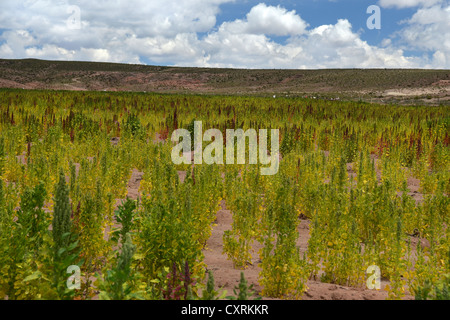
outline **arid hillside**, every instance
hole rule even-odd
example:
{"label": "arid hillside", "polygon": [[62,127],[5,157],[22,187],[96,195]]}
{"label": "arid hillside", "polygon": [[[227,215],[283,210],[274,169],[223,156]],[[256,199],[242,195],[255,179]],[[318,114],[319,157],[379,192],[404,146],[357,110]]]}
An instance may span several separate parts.
{"label": "arid hillside", "polygon": [[270,96],[274,95],[312,97],[324,99],[338,99],[361,100],[382,103],[425,104],[436,105],[450,103],[450,70],[373,69],[287,70],[222,69],[200,68],[168,67],[107,63],[85,62],[47,61],[33,59],[17,60],[0,60],[0,88],[45,89],[95,91],[125,91],[171,93],[213,94]]}

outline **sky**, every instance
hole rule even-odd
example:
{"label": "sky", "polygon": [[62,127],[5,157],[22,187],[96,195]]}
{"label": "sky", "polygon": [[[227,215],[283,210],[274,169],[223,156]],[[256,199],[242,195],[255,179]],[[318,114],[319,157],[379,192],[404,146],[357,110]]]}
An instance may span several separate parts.
{"label": "sky", "polygon": [[172,66],[280,69],[364,68],[415,68],[450,69],[450,0],[240,0],[62,0],[0,0],[0,58],[9,59],[33,58],[51,60],[91,61]]}

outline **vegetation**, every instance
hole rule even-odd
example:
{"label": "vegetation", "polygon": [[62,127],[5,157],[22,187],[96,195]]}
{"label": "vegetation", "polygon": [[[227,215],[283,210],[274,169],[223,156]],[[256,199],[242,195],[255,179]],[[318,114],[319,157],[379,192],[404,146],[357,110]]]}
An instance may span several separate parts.
{"label": "vegetation", "polygon": [[[449,199],[450,183],[450,107],[441,106],[429,107],[388,105],[307,99],[143,94],[126,93],[0,90],[0,297],[4,299],[214,299],[227,297],[214,287],[214,279],[204,261],[204,251],[211,234],[222,199],[233,213],[232,228],[224,234],[224,252],[237,269],[245,269],[253,260],[252,249],[257,241],[264,247],[259,253],[261,296],[300,299],[307,290],[308,279],[357,287],[366,286],[366,269],[372,265],[380,266],[382,276],[388,280],[389,299],[399,299],[408,294],[424,299],[448,297],[448,276],[450,269]],[[260,165],[174,165],[171,160],[171,133],[178,128],[190,128],[194,119],[203,122],[203,130],[280,128],[281,162],[279,172],[272,176],[260,176]],[[126,189],[134,168],[143,173],[139,199],[130,198]],[[67,268],[74,265],[81,268],[81,289],[67,289]],[[310,234],[307,251],[298,248],[300,218],[309,220]],[[234,298],[250,298],[252,291],[243,277]],[[407,187],[411,180],[421,181],[415,194]],[[180,170],[186,173],[185,179],[180,178]]]}

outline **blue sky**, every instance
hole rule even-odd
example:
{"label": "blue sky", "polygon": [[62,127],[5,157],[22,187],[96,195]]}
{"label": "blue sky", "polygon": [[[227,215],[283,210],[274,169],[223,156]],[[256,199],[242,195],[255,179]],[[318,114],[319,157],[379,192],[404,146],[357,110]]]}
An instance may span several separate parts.
{"label": "blue sky", "polygon": [[[56,60],[76,60],[206,67],[317,69],[325,68],[450,68],[450,0],[444,0],[267,0],[117,0],[113,1],[67,0],[1,0],[0,5],[0,58],[34,58]],[[366,23],[370,15],[365,12],[370,5],[377,5],[381,11],[381,29],[368,30]]]}
{"label": "blue sky", "polygon": [[[366,22],[370,15],[365,12],[370,5],[377,4],[377,1],[371,0],[351,0],[331,1],[327,0],[305,1],[282,0],[280,1],[264,1],[265,4],[275,6],[281,6],[289,10],[294,10],[314,28],[326,24],[332,24],[336,23],[338,19],[345,18],[351,22],[355,31],[362,31],[362,39],[367,41],[370,45],[377,45],[385,38],[399,29],[399,22],[407,19],[415,13],[415,8],[403,8],[400,10],[382,10],[382,28],[379,30],[368,30],[366,26]],[[221,11],[217,17],[217,26],[224,22],[236,19],[243,19],[252,7],[262,2],[259,0],[249,0],[232,3],[227,3],[220,6]]]}

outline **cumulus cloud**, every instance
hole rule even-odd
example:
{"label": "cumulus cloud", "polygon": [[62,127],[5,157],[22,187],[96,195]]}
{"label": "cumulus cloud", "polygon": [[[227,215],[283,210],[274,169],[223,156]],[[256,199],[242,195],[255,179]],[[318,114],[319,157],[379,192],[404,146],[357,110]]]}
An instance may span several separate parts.
{"label": "cumulus cloud", "polygon": [[[235,0],[168,0],[160,1],[133,0],[127,1],[121,0],[113,1],[101,0],[97,1],[85,0],[78,0],[75,5],[80,9],[81,19],[85,27],[94,28],[115,28],[132,31],[139,36],[173,36],[182,32],[206,32],[216,25],[216,16],[219,11],[219,5],[227,2],[231,2]],[[0,2],[0,28],[25,28],[32,25],[36,32],[45,31],[51,35],[63,31],[67,31],[67,21],[72,14],[69,10],[73,6],[71,1],[65,0],[58,1],[42,0],[11,1],[5,0]]]}
{"label": "cumulus cloud", "polygon": [[450,68],[450,4],[444,7],[440,5],[419,9],[411,18],[404,22],[407,25],[396,34],[402,44],[407,48],[420,51],[427,53],[432,57],[427,60],[427,67],[446,68]]}
{"label": "cumulus cloud", "polygon": [[262,2],[252,8],[246,17],[246,20],[236,20],[229,23],[225,23],[220,27],[223,29],[227,29],[227,31],[232,33],[259,34],[283,36],[290,35],[296,35],[304,33],[308,24],[302,20],[300,16],[296,14],[295,10],[291,11],[287,11],[285,8],[270,6],[268,6]]}
{"label": "cumulus cloud", "polygon": [[255,68],[329,68],[370,67],[411,67],[415,65],[414,59],[404,58],[402,50],[397,50],[390,48],[381,48],[373,47],[360,39],[359,35],[352,31],[352,26],[348,20],[340,19],[335,25],[325,25],[309,30],[298,36],[290,38],[286,45],[279,44],[264,35],[257,35],[245,33],[238,34],[228,32],[226,28],[219,28],[218,32],[210,34],[204,41],[208,46],[206,51],[211,53],[203,63],[208,66],[225,67],[229,66],[244,67],[250,65]]}
{"label": "cumulus cloud", "polygon": [[[243,18],[216,24],[216,17],[220,10],[220,5],[234,0],[138,0],[94,1],[80,0],[76,2],[80,10],[79,29],[73,27],[69,20],[78,17],[68,1],[27,0],[23,1],[0,1],[0,58],[35,58],[60,60],[108,61],[112,62],[139,63],[146,61],[163,65],[257,68],[316,68],[385,67],[425,67],[446,68],[450,66],[449,7],[432,0],[396,1],[397,7],[419,6],[418,10],[393,37],[383,40],[380,46],[370,45],[361,39],[361,35],[353,30],[351,23],[346,19],[340,19],[336,23],[313,28],[294,10],[290,11],[280,6],[270,6],[263,3],[254,6]],[[427,57],[409,57],[404,54],[410,47],[428,53]],[[275,42],[273,36],[287,37],[284,43]],[[380,4],[388,6],[395,1],[380,0]]]}
{"label": "cumulus cloud", "polygon": [[387,8],[392,7],[403,8],[407,8],[420,6],[427,7],[435,5],[435,4],[443,2],[442,0],[380,0],[379,2],[382,7],[386,7]]}
{"label": "cumulus cloud", "polygon": [[[0,48],[1,57],[6,58],[14,57],[23,58],[32,53],[41,57],[45,57],[45,51],[49,50],[49,56],[61,59],[71,59],[75,57],[86,59],[94,58],[103,61],[110,59],[114,62],[139,62],[139,55],[127,53],[127,49],[123,44],[133,37],[143,39],[153,38],[155,42],[160,37],[170,38],[176,41],[180,38],[180,34],[206,32],[215,26],[220,4],[235,0],[174,0],[154,1],[136,0],[130,1],[118,0],[113,2],[103,0],[99,1],[81,0],[76,2],[80,15],[80,29],[74,29],[70,22],[75,13],[70,10],[73,6],[66,0],[59,1],[39,0],[0,1],[0,29],[8,30],[0,34],[0,43],[4,43]],[[27,33],[27,37],[32,39],[39,46],[31,50],[24,50],[31,45],[30,40],[20,35],[24,29]]]}

